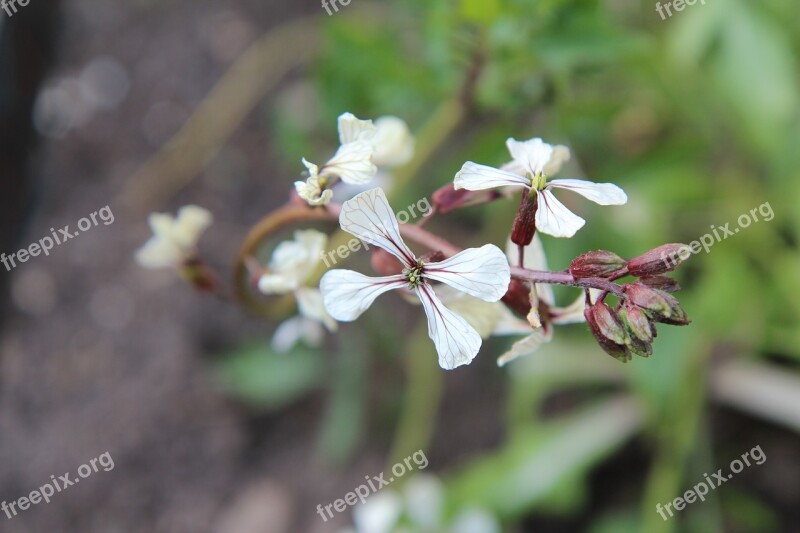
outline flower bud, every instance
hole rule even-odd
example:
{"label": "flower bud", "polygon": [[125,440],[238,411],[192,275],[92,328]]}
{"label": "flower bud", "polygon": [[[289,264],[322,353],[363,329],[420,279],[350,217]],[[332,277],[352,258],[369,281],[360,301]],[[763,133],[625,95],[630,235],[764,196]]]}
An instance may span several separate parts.
{"label": "flower bud", "polygon": [[507,292],[502,301],[505,305],[520,316],[525,317],[531,312],[532,306],[530,294],[531,292],[527,284],[516,279],[512,279]]}
{"label": "flower bud", "polygon": [[619,311],[618,315],[621,321],[631,335],[636,338],[646,343],[651,343],[654,338],[653,328],[649,319],[641,308],[628,302],[626,302]]}
{"label": "flower bud", "polygon": [[639,281],[649,287],[667,292],[676,292],[682,289],[679,284],[675,279],[665,276],[649,276],[640,278]]}
{"label": "flower bud", "polygon": [[618,316],[629,334],[629,348],[635,353],[644,357],[649,357],[652,353],[652,342],[654,338],[654,328],[647,316],[640,308],[627,301],[619,311]]}
{"label": "flower bud", "polygon": [[459,208],[466,204],[472,197],[476,195],[476,191],[470,191],[465,189],[455,190],[452,181],[434,192],[431,198],[438,212],[444,214]]}
{"label": "flower bud", "polygon": [[217,278],[213,270],[199,259],[192,259],[183,263],[179,270],[179,274],[182,279],[190,284],[199,291],[204,292],[213,292],[217,286]]}
{"label": "flower bud", "polygon": [[642,255],[633,259],[628,262],[628,267],[630,274],[636,277],[642,277],[659,275],[674,270],[684,262],[691,254],[684,251],[689,249],[687,245],[679,243],[666,244],[649,251]]}
{"label": "flower bud", "polygon": [[600,346],[608,354],[623,362],[627,362],[631,359],[631,355],[627,345],[630,343],[628,335],[619,319],[609,307],[603,302],[599,302],[585,309],[584,315],[592,333]]}
{"label": "flower bud", "polygon": [[535,222],[535,218],[537,207],[537,196],[529,194],[528,190],[524,190],[521,202],[515,218],[511,236],[511,241],[519,246],[527,246],[532,242],[536,229]]}
{"label": "flower bud", "polygon": [[570,273],[577,279],[586,278],[610,278],[625,274],[626,261],[613,252],[603,250],[599,250],[584,254],[573,260],[569,268]]}
{"label": "flower bud", "polygon": [[623,289],[629,301],[633,304],[641,308],[655,321],[676,325],[686,325],[690,323],[685,312],[681,307],[677,299],[666,292],[648,287],[640,283],[626,284]]}

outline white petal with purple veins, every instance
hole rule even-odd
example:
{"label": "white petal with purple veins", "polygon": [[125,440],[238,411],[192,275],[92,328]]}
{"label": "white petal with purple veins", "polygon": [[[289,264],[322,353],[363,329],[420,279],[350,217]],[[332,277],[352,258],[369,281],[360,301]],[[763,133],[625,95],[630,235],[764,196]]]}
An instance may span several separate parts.
{"label": "white petal with purple veins", "polygon": [[371,306],[377,297],[390,290],[402,288],[408,284],[401,275],[376,278],[366,276],[354,271],[337,269],[327,272],[320,281],[320,289],[322,293],[324,306],[328,313],[336,320],[342,322],[349,322],[356,319]]}
{"label": "white petal with purple veins", "polygon": [[553,155],[553,146],[542,141],[542,138],[536,138],[526,141],[518,141],[510,137],[506,142],[507,147],[515,163],[523,168],[528,172],[532,174],[541,174],[544,170],[545,165],[549,163]]}
{"label": "white petal with purple veins", "polygon": [[627,195],[621,188],[616,185],[609,183],[596,183],[584,180],[574,179],[559,179],[548,182],[548,188],[559,188],[569,190],[581,195],[590,200],[600,205],[624,205],[627,201]]}
{"label": "white petal with purple veins", "polygon": [[503,297],[507,291],[510,281],[510,269],[506,257],[499,248],[490,243],[480,248],[473,248],[467,249],[441,262],[426,264],[423,271],[426,278],[445,283],[458,290],[478,298],[491,302],[497,301]]}
{"label": "white petal with purple veins", "polygon": [[454,181],[454,188],[475,191],[507,186],[519,186],[530,188],[531,184],[530,179],[523,176],[504,171],[484,165],[480,165],[472,162],[466,162],[461,169],[456,175]]}
{"label": "white petal with purple veins", "polygon": [[320,176],[339,176],[343,182],[350,184],[365,184],[372,180],[377,171],[377,167],[372,163],[371,158],[375,148],[371,143],[363,141],[357,141],[342,145],[332,159],[328,161],[320,172]]}
{"label": "white petal with purple veins", "polygon": [[415,256],[406,245],[401,237],[396,217],[389,204],[384,192],[377,188],[362,193],[343,203],[340,215],[340,225],[342,229],[369,243],[382,248],[395,256],[407,267],[414,266],[416,262]]}
{"label": "white petal with purple veins", "polygon": [[548,190],[537,192],[538,200],[538,207],[535,218],[536,226],[540,232],[556,237],[568,238],[573,236],[585,223],[584,219],[574,214],[565,206]]}
{"label": "white petal with purple veins", "polygon": [[446,308],[434,293],[431,287],[423,284],[419,286],[418,293],[428,320],[429,336],[433,341],[437,350],[441,368],[449,370],[470,363],[478,353],[482,343],[480,335],[460,316]]}

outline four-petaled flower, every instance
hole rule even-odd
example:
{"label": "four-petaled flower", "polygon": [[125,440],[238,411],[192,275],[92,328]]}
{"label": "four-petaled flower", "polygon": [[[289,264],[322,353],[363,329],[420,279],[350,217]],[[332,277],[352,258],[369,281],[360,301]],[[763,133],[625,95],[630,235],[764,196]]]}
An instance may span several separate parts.
{"label": "four-petaled flower", "polygon": [[143,267],[152,269],[169,268],[180,268],[196,257],[196,245],[204,231],[212,224],[213,218],[210,212],[198,206],[190,205],[180,209],[176,218],[168,214],[154,213],[149,216],[149,224],[154,235],[136,254],[136,260]]}
{"label": "four-petaled flower", "polygon": [[509,186],[524,187],[537,197],[537,205],[535,221],[537,231],[556,237],[571,237],[585,224],[585,220],[573,213],[556,198],[551,189],[559,188],[573,191],[600,205],[624,205],[628,198],[622,189],[612,183],[596,183],[575,179],[557,179],[548,182],[548,175],[557,172],[564,161],[569,158],[569,151],[563,146],[554,147],[537,138],[522,142],[508,138],[507,147],[514,161],[498,169],[468,161],[457,174],[454,181],[454,188],[474,191]]}
{"label": "four-petaled flower", "polygon": [[396,217],[381,189],[373,189],[360,194],[343,204],[340,219],[342,229],[369,243],[382,248],[396,257],[404,267],[403,274],[374,278],[349,270],[331,270],[323,276],[320,285],[326,309],[334,319],[345,322],[354,320],[367,310],[378,296],[392,289],[410,289],[420,298],[427,317],[429,334],[437,349],[440,367],[450,369],[470,363],[477,354],[482,343],[480,335],[465,319],[445,307],[433,291],[431,282],[442,282],[456,289],[486,301],[498,301],[506,294],[510,280],[510,268],[503,252],[494,245],[488,244],[480,248],[467,249],[443,261],[426,263],[416,257],[402,240]]}
{"label": "four-petaled flower", "polygon": [[337,322],[325,311],[320,290],[306,286],[308,280],[313,274],[319,263],[327,243],[327,235],[314,230],[295,231],[293,241],[282,242],[275,248],[267,272],[260,277],[258,287],[262,293],[269,295],[293,294],[297,301],[299,315],[286,321],[279,326],[274,335],[272,344],[275,351],[286,352],[302,339],[309,345],[316,346],[321,343],[323,335],[322,325],[331,332],[337,331]]}

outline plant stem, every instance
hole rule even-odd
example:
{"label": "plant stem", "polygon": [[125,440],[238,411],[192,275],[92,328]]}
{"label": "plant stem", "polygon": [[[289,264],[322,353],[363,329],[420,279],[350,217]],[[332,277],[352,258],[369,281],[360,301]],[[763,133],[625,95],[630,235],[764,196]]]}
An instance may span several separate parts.
{"label": "plant stem", "polygon": [[606,279],[600,278],[586,278],[576,279],[573,275],[568,272],[553,272],[530,270],[525,268],[515,267],[511,267],[511,275],[516,278],[537,283],[553,284],[598,289],[615,295],[624,299],[624,294],[620,286]]}

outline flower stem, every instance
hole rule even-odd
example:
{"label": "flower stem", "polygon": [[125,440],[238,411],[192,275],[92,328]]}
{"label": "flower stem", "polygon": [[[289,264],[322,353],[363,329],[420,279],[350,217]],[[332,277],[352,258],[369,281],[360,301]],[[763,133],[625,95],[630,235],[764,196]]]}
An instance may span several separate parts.
{"label": "flower stem", "polygon": [[535,283],[541,283],[563,285],[586,288],[593,288],[608,292],[622,298],[626,297],[619,285],[603,278],[586,278],[576,279],[573,275],[568,272],[553,272],[530,270],[525,268],[515,267],[511,267],[511,271],[512,277]]}

